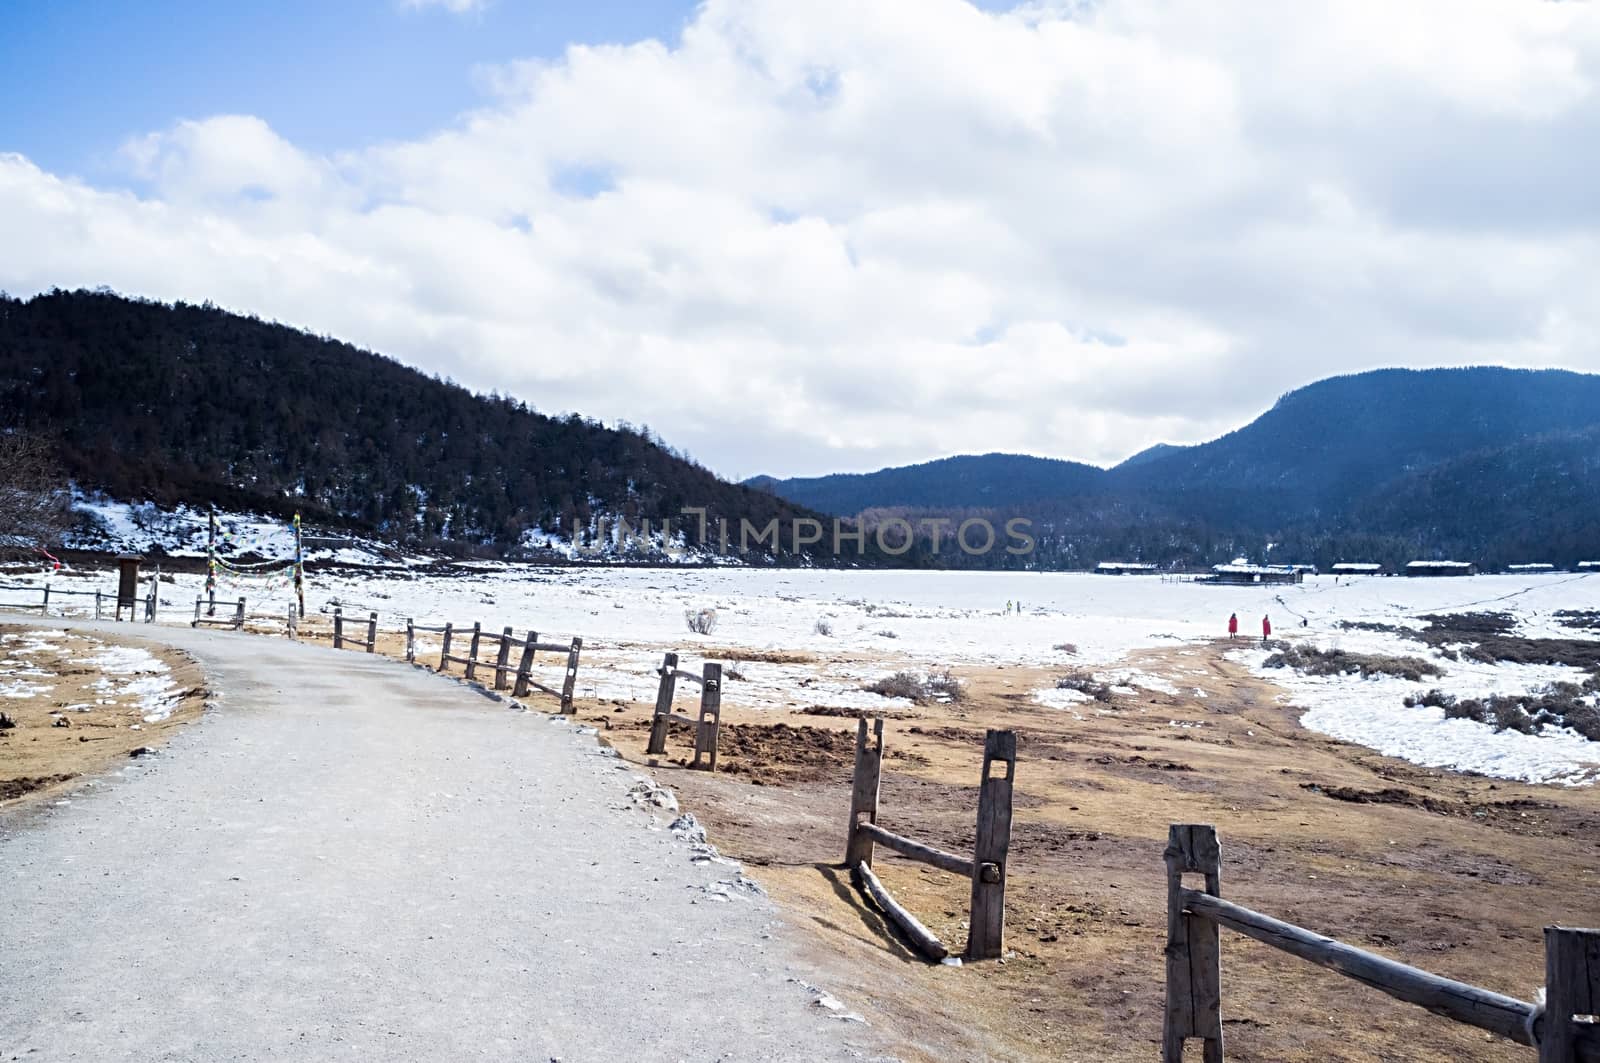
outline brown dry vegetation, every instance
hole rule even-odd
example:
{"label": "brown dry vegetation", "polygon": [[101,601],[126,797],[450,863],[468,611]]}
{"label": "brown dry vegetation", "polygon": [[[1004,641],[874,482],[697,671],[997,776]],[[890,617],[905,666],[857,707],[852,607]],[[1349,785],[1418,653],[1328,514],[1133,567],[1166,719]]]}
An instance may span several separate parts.
{"label": "brown dry vegetation", "polygon": [[[203,709],[206,693],[199,669],[185,654],[137,643],[163,659],[173,671],[173,680],[185,694],[168,719],[153,723],[142,722],[140,709],[126,699],[110,699],[93,687],[100,673],[81,661],[83,657],[107,645],[130,644],[112,635],[69,633],[51,644],[62,652],[43,652],[27,657],[29,665],[49,674],[32,679],[51,690],[29,698],[0,696],[0,710],[16,724],[0,731],[0,808],[57,795],[99,773],[125,762],[134,749],[158,747],[178,728],[193,720]],[[0,636],[28,632],[34,625],[0,624]],[[89,709],[61,712],[68,705],[89,705]],[[0,659],[12,654],[0,643]],[[67,726],[55,726],[56,718],[66,719]]]}
{"label": "brown dry vegetation", "polygon": [[[1225,646],[1144,653],[1129,662],[1208,697],[1140,693],[1067,711],[1040,708],[1023,691],[1053,685],[1054,674],[1005,668],[965,672],[966,701],[920,709],[916,720],[888,719],[880,823],[954,852],[971,849],[983,730],[1013,727],[1020,737],[1008,902],[1008,960],[958,968],[929,966],[914,956],[852,887],[841,866],[855,723],[849,718],[749,711],[726,699],[721,774],[686,771],[692,733],[676,729],[657,773],[703,821],[724,853],[747,862],[801,930],[809,958],[830,973],[829,990],[900,1040],[907,1059],[1150,1060],[1158,1053],[1163,985],[1165,881],[1161,854],[1170,822],[1215,822],[1223,840],[1225,897],[1427,969],[1527,999],[1542,982],[1541,926],[1592,922],[1600,908],[1600,796],[1593,790],[1529,786],[1418,768],[1304,731],[1273,688],[1222,657]],[[1230,1060],[1526,1060],[1528,1050],[1438,1018],[1235,935],[1224,935],[1224,1016]],[[967,883],[879,849],[875,865],[887,886],[956,952],[964,945]],[[580,709],[625,755],[643,763],[649,707],[603,705]]]}

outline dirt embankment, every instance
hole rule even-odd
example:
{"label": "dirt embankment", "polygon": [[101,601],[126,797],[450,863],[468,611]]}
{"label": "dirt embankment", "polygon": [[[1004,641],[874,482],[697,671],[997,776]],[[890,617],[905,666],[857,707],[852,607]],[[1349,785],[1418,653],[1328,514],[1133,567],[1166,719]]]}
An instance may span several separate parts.
{"label": "dirt embankment", "polygon": [[[44,625],[0,624],[0,779],[0,808],[55,796],[160,744],[203,711],[206,694],[200,670],[186,655],[104,635],[67,632]],[[107,656],[112,647],[148,652],[157,670],[147,669],[138,658]],[[152,701],[152,692],[160,688],[168,693]]]}
{"label": "dirt embankment", "polygon": [[[880,822],[956,853],[971,849],[983,733],[990,726],[1018,730],[1019,758],[1007,904],[1008,960],[959,968],[931,967],[916,958],[851,886],[842,868],[855,721],[830,714],[755,712],[740,707],[738,683],[726,683],[722,774],[683,770],[692,748],[691,731],[677,727],[657,773],[707,825],[723,852],[747,862],[809,936],[814,959],[834,974],[830,990],[903,1039],[910,1059],[1150,1060],[1159,1052],[1166,916],[1162,854],[1169,822],[1214,822],[1223,841],[1225,897],[1433,971],[1527,999],[1542,982],[1541,926],[1593,922],[1600,905],[1600,794],[1517,784],[1423,769],[1305,731],[1273,688],[1224,658],[1225,645],[1141,653],[1130,664],[1174,683],[1177,696],[1144,690],[1062,710],[1039,707],[1027,692],[1053,683],[1050,672],[1004,668],[965,672],[969,695],[961,702],[889,713]],[[1224,1015],[1230,1060],[1524,1060],[1528,1050],[1440,1019],[1234,935],[1224,940]],[[964,943],[968,884],[879,849],[875,867],[889,888],[958,953]],[[587,704],[580,713],[630,758],[647,764],[648,705]]]}

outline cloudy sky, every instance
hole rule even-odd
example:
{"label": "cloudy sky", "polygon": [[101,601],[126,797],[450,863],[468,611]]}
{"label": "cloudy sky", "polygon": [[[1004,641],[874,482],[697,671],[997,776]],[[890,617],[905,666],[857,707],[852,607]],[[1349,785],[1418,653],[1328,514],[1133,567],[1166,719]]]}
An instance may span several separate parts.
{"label": "cloudy sky", "polygon": [[1545,0],[1069,0],[1020,6],[952,0],[746,0],[562,4],[521,0],[302,0],[249,4],[11,0],[0,20],[0,288],[16,294],[81,285],[220,305],[348,339],[481,390],[515,394],[539,409],[645,424],[727,477],[857,471],[958,453],[1005,449],[1109,464],[1157,441],[1197,442],[1248,421],[1284,391],[1327,375],[1388,365],[1506,364],[1600,370],[1600,3]]}

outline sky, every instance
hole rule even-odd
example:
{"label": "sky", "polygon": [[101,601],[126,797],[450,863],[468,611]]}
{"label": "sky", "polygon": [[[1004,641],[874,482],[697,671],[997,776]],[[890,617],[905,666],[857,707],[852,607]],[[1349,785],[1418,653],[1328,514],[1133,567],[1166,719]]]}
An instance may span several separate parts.
{"label": "sky", "polygon": [[644,425],[724,476],[820,475],[999,449],[1109,464],[1157,442],[1200,442],[1248,422],[1286,391],[1329,375],[1385,366],[1493,364],[1600,369],[1600,4],[1557,0],[1056,0],[1018,5],[944,0],[725,0],[573,4],[519,0],[380,0],[107,4],[85,0],[8,0],[0,19],[0,288],[14,295],[99,285],[158,300],[204,301],[348,340],[482,391],[514,395],[541,410]]}

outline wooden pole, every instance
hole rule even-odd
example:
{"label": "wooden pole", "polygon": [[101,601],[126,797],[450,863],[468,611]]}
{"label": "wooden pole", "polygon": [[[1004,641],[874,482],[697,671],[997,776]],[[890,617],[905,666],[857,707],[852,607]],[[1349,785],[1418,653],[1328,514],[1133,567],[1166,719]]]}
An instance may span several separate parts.
{"label": "wooden pole", "polygon": [[48,616],[48,607],[51,588],[47,582],[43,587],[43,603],[41,609],[41,616]]}
{"label": "wooden pole", "polygon": [[708,663],[703,664],[701,691],[701,701],[696,733],[695,752],[692,767],[700,768],[703,753],[709,755],[709,763],[704,767],[714,773],[716,769],[720,728],[720,695],[722,668],[721,663]]}
{"label": "wooden pole", "polygon": [[216,562],[216,537],[217,525],[215,509],[213,507],[208,513],[208,539],[206,593],[209,601],[208,616],[215,616]]}
{"label": "wooden pole", "polygon": [[286,636],[292,640],[296,639],[296,615],[293,602],[288,606],[287,619]]}
{"label": "wooden pole", "polygon": [[1214,826],[1176,824],[1169,827],[1169,843],[1164,855],[1168,880],[1168,943],[1166,949],[1166,996],[1162,1063],[1182,1063],[1186,1038],[1204,1038],[1204,1063],[1222,1063],[1223,1039],[1220,1005],[1220,932],[1217,923],[1185,912],[1184,873],[1203,873],[1207,895],[1220,897],[1220,847]]}
{"label": "wooden pole", "polygon": [[[1016,733],[1009,730],[988,730],[986,737],[980,788],[971,894],[967,959],[998,959],[1004,952],[1004,904],[1007,862],[1011,829],[1014,778],[1016,759]],[[1005,776],[993,774],[997,762],[1005,765]]]}
{"label": "wooden pole", "polygon": [[873,842],[871,837],[855,829],[862,820],[875,823],[878,809],[883,751],[883,721],[881,717],[873,720],[873,743],[868,744],[868,722],[865,716],[859,718],[845,861],[846,866],[853,868],[863,864],[870,864],[873,854]]}
{"label": "wooden pole", "polygon": [[101,592],[97,590],[95,592],[95,620],[98,621],[101,619]]}
{"label": "wooden pole", "polygon": [[513,696],[518,698],[527,696],[530,692],[531,670],[535,655],[535,646],[537,642],[537,633],[531,629],[526,636],[520,661],[517,670],[516,679],[513,689]]}
{"label": "wooden pole", "polygon": [[481,622],[475,622],[473,626],[468,657],[465,667],[465,676],[468,681],[474,680],[481,639]]}
{"label": "wooden pole", "polygon": [[415,636],[414,619],[409,617],[406,620],[405,639],[405,659],[407,663],[415,663]]}
{"label": "wooden pole", "polygon": [[[246,598],[240,597],[237,603],[237,608],[234,621],[234,625],[235,630],[242,630],[245,618],[246,606]],[[154,597],[152,597],[152,614],[154,610]]]}
{"label": "wooden pole", "polygon": [[660,672],[660,679],[649,741],[646,752],[653,755],[664,755],[666,751],[666,740],[669,732],[676,680],[675,670],[678,664],[678,654],[667,651]]}
{"label": "wooden pole", "polygon": [[854,866],[853,873],[857,881],[889,919],[914,945],[924,956],[936,963],[942,961],[948,954],[947,949],[939,939],[889,894],[876,877],[868,863],[861,863]]}
{"label": "wooden pole", "polygon": [[582,642],[581,638],[574,637],[572,641],[562,690],[561,707],[561,714],[571,714],[575,712],[574,697],[576,679]]}
{"label": "wooden pole", "polygon": [[1542,1033],[1539,1042],[1539,1063],[1575,1063],[1594,1056],[1580,1050],[1586,1041],[1591,1052],[1600,1049],[1600,1028],[1592,1019],[1580,1026],[1573,1017],[1600,1015],[1600,930],[1547,927],[1544,931],[1546,956],[1546,999]]}
{"label": "wooden pole", "polygon": [[366,652],[371,653],[375,653],[375,646],[377,622],[377,612],[370,612],[367,630],[367,643]]}
{"label": "wooden pole", "polygon": [[448,659],[451,646],[453,629],[452,623],[447,621],[444,627],[440,660],[439,671],[444,672],[448,671]]}
{"label": "wooden pole", "polygon": [[195,605],[195,614],[194,619],[191,624],[191,627],[198,627],[204,605],[204,599],[197,597]]}
{"label": "wooden pole", "polygon": [[495,669],[494,690],[506,690],[509,684],[507,675],[509,655],[513,636],[513,627],[507,626],[503,630],[500,640]]}
{"label": "wooden pole", "polygon": [[343,640],[342,629],[342,607],[335,606],[333,620],[333,648],[337,649],[341,649]]}

